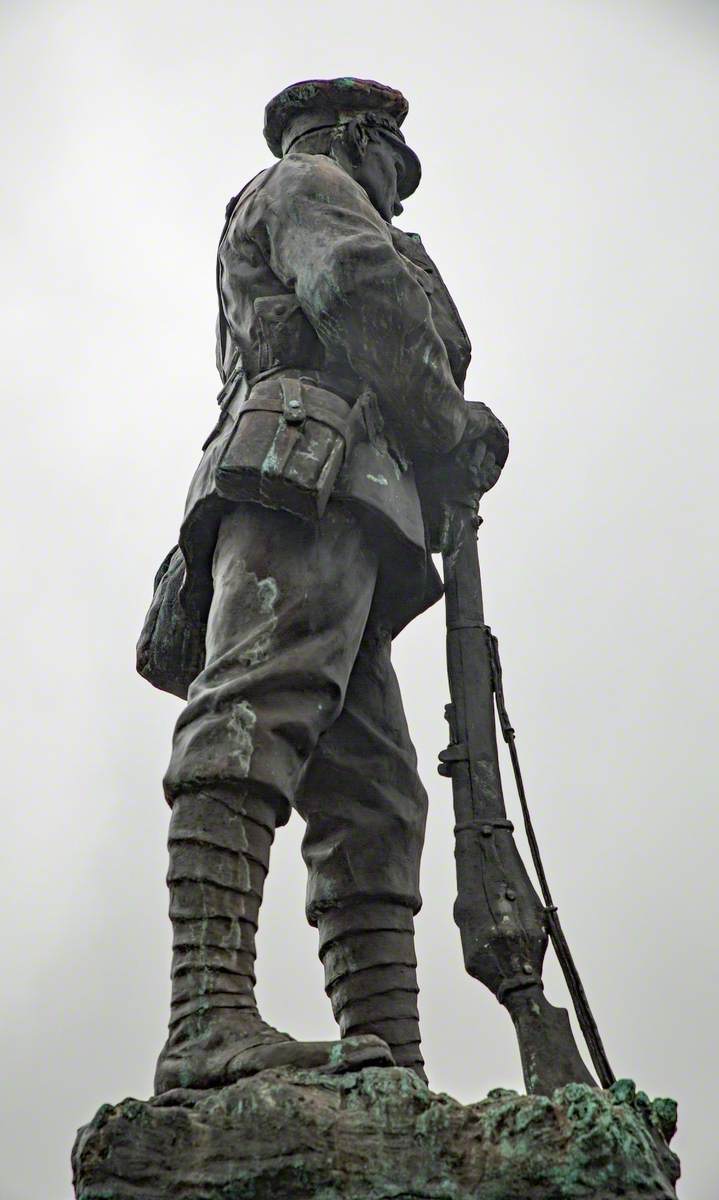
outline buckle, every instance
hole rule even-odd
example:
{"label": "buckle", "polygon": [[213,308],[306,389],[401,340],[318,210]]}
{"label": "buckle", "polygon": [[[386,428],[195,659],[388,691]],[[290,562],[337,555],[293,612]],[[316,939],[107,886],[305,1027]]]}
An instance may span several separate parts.
{"label": "buckle", "polygon": [[300,425],[304,423],[306,417],[306,413],[302,397],[301,385],[298,379],[294,378],[283,377],[280,382],[283,402],[282,415],[288,425]]}

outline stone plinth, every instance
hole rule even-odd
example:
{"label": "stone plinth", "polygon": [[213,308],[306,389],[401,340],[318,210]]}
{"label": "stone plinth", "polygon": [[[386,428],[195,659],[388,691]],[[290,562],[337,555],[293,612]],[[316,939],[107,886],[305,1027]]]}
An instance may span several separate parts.
{"label": "stone plinth", "polygon": [[674,1131],[676,1107],[671,1100],[651,1102],[628,1081],[621,1081],[606,1093],[575,1083],[556,1092],[551,1100],[496,1089],[487,1099],[465,1106],[445,1095],[434,1094],[406,1069],[368,1068],[359,1073],[333,1076],[314,1072],[266,1072],[215,1092],[173,1093],[159,1101],[126,1100],[115,1106],[103,1105],[91,1123],[79,1131],[72,1157],[77,1200],[552,1200],[643,1198],[674,1200],[680,1164],[666,1143]]}

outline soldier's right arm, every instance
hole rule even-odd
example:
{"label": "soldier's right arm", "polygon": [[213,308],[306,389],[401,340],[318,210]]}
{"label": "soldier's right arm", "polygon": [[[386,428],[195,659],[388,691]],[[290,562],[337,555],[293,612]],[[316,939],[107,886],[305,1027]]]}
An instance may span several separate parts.
{"label": "soldier's right arm", "polygon": [[454,382],[445,348],[434,327],[428,298],[394,247],[388,227],[372,205],[363,189],[329,158],[321,155],[291,155],[269,171],[262,186],[251,196],[242,221],[243,232],[257,244],[275,274],[296,294],[304,313],[332,357],[345,357],[356,374],[376,392],[383,414],[406,448],[447,453],[460,441],[467,421],[464,397]]}

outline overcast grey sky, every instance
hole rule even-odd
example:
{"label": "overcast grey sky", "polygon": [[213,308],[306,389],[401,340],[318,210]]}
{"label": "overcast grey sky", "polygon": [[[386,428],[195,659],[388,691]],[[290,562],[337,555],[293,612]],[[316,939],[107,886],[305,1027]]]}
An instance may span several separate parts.
{"label": "overcast grey sky", "polygon": [[[719,8],[696,0],[446,0],[442,3],[157,2],[4,2],[0,71],[3,110],[2,341],[5,412],[2,446],[5,527],[2,889],[5,969],[0,1015],[2,1200],[70,1200],[69,1155],[75,1131],[104,1102],[148,1094],[167,1019],[169,942],[164,875],[167,814],[160,786],[179,703],[134,676],[134,645],[157,565],[175,539],[187,482],[214,417],[214,256],[226,199],[270,160],[261,133],[264,102],[294,79],[352,73],[401,87],[412,103],[404,130],[424,162],[424,183],[398,223],[421,234],[455,295],[476,348],[466,393],[491,405],[511,429],[512,453],[502,481],[486,501],[481,539],[488,619],[501,638],[508,700],[548,871],[614,1067],[650,1092],[678,1097],[686,1200],[714,1200],[717,1194],[716,579]],[[435,775],[436,752],[446,743],[442,605],[401,636],[394,655],[432,803],[418,929],[425,1053],[433,1086],[470,1102],[495,1085],[522,1086],[510,1022],[491,996],[464,974],[451,909],[454,892],[450,786]],[[301,1038],[333,1035],[312,933],[304,924],[299,819],[277,840],[260,943],[259,996],[268,1018]],[[553,962],[546,990],[555,1003],[566,995]],[[519,816],[507,773],[508,805]]]}

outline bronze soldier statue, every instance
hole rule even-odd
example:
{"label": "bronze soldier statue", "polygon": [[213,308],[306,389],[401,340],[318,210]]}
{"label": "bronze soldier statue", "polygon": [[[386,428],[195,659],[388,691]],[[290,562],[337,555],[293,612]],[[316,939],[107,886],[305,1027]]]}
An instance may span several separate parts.
{"label": "bronze soldier statue", "polygon": [[[420,906],[419,871],[427,804],[390,657],[392,638],[439,597],[442,589],[427,547],[437,543],[437,464],[469,461],[479,492],[495,484],[508,453],[507,431],[485,406],[465,403],[463,387],[471,343],[446,287],[417,235],[401,232],[391,222],[420,181],[420,164],[400,131],[408,106],[400,92],[371,81],[346,78],[291,85],[267,105],[265,137],[277,160],[230,201],[217,259],[220,414],[192,482],[178,545],[163,563],[138,649],[139,670],[153,683],[188,699],[176,728],[164,789],[171,809],[168,883],[174,936],[170,1033],[157,1065],[155,1091],[220,1086],[265,1067],[291,1065],[343,1070],[370,1064],[405,1065],[422,1078],[413,919]],[[308,870],[306,917],[318,930],[327,991],[341,1036],[337,1043],[299,1043],[262,1021],[254,997],[255,934],[274,833],[295,808],[306,821],[302,853]],[[567,1077],[588,1079],[579,1056]]]}

